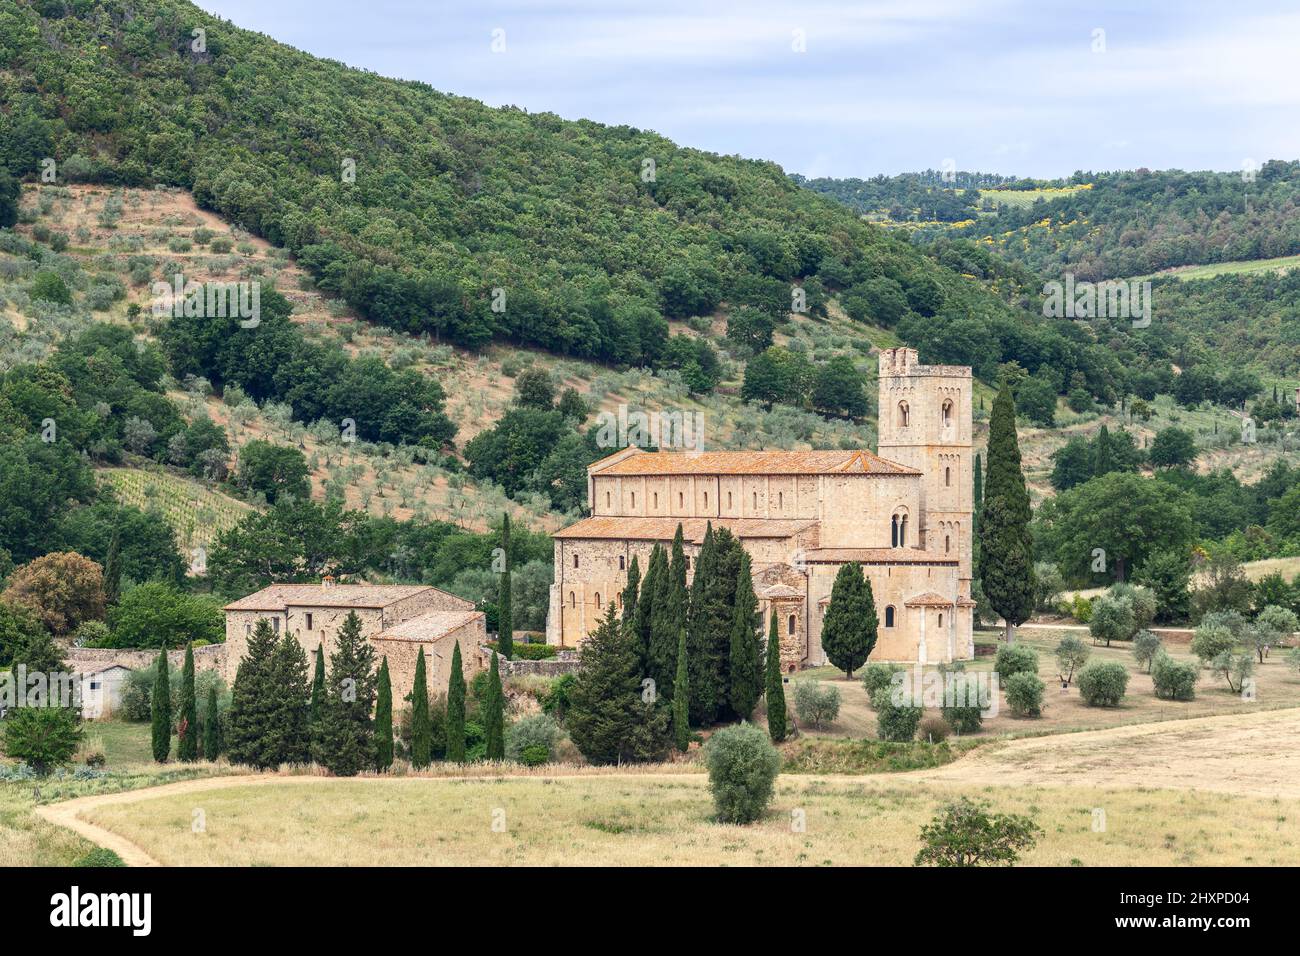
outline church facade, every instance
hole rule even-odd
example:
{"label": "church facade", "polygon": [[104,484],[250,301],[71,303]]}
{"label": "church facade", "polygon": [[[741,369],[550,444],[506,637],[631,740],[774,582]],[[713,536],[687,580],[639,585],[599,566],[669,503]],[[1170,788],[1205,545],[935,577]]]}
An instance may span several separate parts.
{"label": "church facade", "polygon": [[690,576],[708,524],[730,529],[750,555],[766,634],[771,615],[777,616],[783,668],[790,671],[826,663],[820,633],[835,576],[843,564],[859,561],[870,581],[879,618],[878,641],[871,660],[925,663],[974,657],[971,589],[973,482],[971,369],[964,367],[919,365],[914,349],[895,348],[880,353],[878,451],[650,452],[631,446],[588,466],[589,517],[555,534],[555,580],[550,589],[547,642],[572,648],[597,626],[611,600],[618,607],[634,556],[644,574],[654,544],[669,545],[681,524]]}

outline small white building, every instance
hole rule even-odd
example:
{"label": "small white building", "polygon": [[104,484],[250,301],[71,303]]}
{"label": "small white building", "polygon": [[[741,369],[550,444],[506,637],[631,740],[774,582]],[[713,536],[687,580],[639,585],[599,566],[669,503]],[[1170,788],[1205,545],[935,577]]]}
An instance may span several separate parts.
{"label": "small white building", "polygon": [[131,669],[120,663],[106,663],[78,673],[80,695],[83,719],[109,718],[121,705],[122,697]]}

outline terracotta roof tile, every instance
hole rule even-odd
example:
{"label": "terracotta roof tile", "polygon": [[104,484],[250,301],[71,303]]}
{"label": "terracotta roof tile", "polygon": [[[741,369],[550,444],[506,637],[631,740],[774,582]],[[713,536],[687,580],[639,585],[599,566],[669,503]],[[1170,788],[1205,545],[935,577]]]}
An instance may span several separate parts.
{"label": "terracotta roof tile", "polygon": [[435,611],[422,614],[395,625],[374,636],[370,640],[398,640],[420,642],[433,642],[485,616],[483,612],[470,610],[468,611]]}
{"label": "terracotta roof tile", "polygon": [[588,471],[601,476],[714,475],[810,475],[832,474],[919,475],[917,470],[889,461],[865,450],[824,450],[820,451],[724,451],[693,453],[689,452],[641,452],[621,457],[615,455],[592,464]]}
{"label": "terracotta roof tile", "polygon": [[943,596],[933,591],[929,591],[909,598],[903,603],[907,606],[923,606],[946,607],[952,606],[955,602],[951,599]]}
{"label": "terracotta roof tile", "polygon": [[647,540],[671,542],[680,523],[683,529],[684,540],[689,543],[701,543],[710,520],[714,528],[725,527],[739,538],[788,538],[819,523],[813,519],[753,519],[596,516],[584,519],[552,535],[555,539]]}
{"label": "terracotta roof tile", "polygon": [[332,585],[328,587],[317,584],[274,584],[225,606],[226,611],[256,610],[279,611],[296,606],[381,608],[432,589],[421,585]]}

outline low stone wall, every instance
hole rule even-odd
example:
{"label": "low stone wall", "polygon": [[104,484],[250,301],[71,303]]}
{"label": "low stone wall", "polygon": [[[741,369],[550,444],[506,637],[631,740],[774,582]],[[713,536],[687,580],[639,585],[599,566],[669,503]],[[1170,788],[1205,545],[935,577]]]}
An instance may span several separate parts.
{"label": "low stone wall", "polygon": [[[567,649],[558,652],[556,657],[540,660],[508,660],[498,657],[499,671],[502,677],[533,675],[548,677],[553,677],[568,673],[576,672],[578,668],[578,657],[575,650]],[[481,644],[479,648],[480,659],[485,670],[490,666],[493,649]]]}
{"label": "low stone wall", "polygon": [[[158,651],[146,649],[74,648],[67,649],[65,656],[71,670],[84,671],[94,667],[117,663],[135,670],[155,666]],[[216,669],[219,673],[223,671],[226,657],[226,646],[221,643],[194,648],[195,671]],[[177,671],[183,667],[185,651],[181,649],[168,651],[169,666]]]}

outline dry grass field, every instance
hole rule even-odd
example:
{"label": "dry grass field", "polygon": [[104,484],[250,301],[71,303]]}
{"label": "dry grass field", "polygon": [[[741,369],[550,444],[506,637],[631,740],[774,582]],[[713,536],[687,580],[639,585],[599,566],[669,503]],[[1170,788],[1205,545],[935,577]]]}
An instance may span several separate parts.
{"label": "dry grass field", "polygon": [[889,776],[782,776],[769,814],[750,827],[716,825],[704,774],[590,774],[455,779],[417,778],[352,779],[305,777],[199,781],[108,798],[78,811],[81,818],[140,848],[145,861],[177,865],[907,865],[919,847],[918,833],[945,801],[962,794],[987,800],[999,811],[1031,814],[1045,833],[1023,862],[1035,865],[1280,865],[1300,862],[1300,712],[1292,711],[1027,740],[987,747],[941,769]]}

